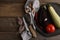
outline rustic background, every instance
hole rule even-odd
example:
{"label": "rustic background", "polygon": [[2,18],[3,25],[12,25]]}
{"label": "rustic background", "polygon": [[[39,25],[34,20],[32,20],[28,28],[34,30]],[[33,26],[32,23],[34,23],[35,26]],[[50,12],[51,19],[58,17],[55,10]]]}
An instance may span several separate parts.
{"label": "rustic background", "polygon": [[[24,10],[24,5],[26,1],[27,0],[0,0],[0,40],[20,40],[17,35],[17,29],[16,22],[16,18],[9,18],[12,17],[21,16],[25,13]],[[38,38],[40,40],[60,40],[60,35],[53,37],[47,37],[49,38],[45,37],[44,37],[38,33],[37,32]],[[42,4],[50,2],[55,2],[60,3],[60,0],[40,0],[41,5]],[[38,40],[33,38],[32,38],[29,40]]]}
{"label": "rustic background", "polygon": [[[26,1],[27,0],[0,0],[0,16],[22,16],[20,15],[24,14],[24,5]],[[40,0],[40,2],[41,4],[49,2],[55,2],[60,3],[60,0]]]}

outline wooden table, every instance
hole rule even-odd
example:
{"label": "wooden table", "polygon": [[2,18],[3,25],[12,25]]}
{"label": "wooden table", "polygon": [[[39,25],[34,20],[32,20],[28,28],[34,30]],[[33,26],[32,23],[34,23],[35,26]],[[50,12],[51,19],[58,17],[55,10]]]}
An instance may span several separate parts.
{"label": "wooden table", "polygon": [[[8,16],[6,17],[11,16],[21,16],[25,13],[24,10],[24,5],[26,1],[27,0],[0,0],[0,17],[3,16]],[[53,37],[48,37],[50,38],[44,37],[38,33],[37,32],[38,36],[38,39],[41,40],[60,40],[60,35]],[[41,4],[49,2],[55,2],[60,3],[60,0],[40,0],[40,2]],[[31,39],[29,40],[37,40],[33,38]]]}
{"label": "wooden table", "polygon": [[[27,0],[0,0],[0,16],[21,16],[25,13],[24,10],[24,5],[26,1]],[[40,2],[41,4],[49,2],[55,2],[60,3],[60,0],[40,0]]]}

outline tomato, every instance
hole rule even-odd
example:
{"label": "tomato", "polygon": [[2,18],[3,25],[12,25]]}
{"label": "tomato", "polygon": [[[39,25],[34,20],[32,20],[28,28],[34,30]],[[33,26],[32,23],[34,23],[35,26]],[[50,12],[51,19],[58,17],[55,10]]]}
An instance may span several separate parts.
{"label": "tomato", "polygon": [[49,33],[55,32],[55,26],[52,24],[48,24],[46,28],[46,31]]}

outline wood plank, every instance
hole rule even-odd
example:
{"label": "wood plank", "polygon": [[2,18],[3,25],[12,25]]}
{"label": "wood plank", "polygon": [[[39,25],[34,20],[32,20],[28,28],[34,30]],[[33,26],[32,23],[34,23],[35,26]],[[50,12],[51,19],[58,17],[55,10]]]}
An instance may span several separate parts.
{"label": "wood plank", "polygon": [[14,17],[0,17],[0,32],[17,32],[18,30],[18,26],[16,22],[17,22],[16,18]]}
{"label": "wood plank", "polygon": [[51,2],[54,2],[55,4],[55,2],[60,4],[60,0],[40,0],[40,3],[43,4]]}
{"label": "wood plank", "polygon": [[10,4],[0,4],[0,16],[22,16],[23,13],[24,15],[24,4],[22,3],[14,3]]}
{"label": "wood plank", "polygon": [[16,35],[18,35],[17,32],[0,32],[0,40],[20,40],[18,36]]}
{"label": "wood plank", "polygon": [[0,3],[23,3],[27,0],[0,0]]}

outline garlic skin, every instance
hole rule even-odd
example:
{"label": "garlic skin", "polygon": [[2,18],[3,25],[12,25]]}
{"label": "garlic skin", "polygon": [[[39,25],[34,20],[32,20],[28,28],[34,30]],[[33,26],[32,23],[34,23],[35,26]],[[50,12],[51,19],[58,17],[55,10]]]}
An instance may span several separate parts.
{"label": "garlic skin", "polygon": [[[33,15],[33,18],[34,18],[36,12],[37,13],[40,7],[40,1],[39,0],[27,0],[26,4],[25,5],[24,8],[25,8],[25,11],[26,13],[31,13]],[[31,7],[29,6],[32,3]],[[32,7],[32,8],[31,8]]]}
{"label": "garlic skin", "polygon": [[33,5],[32,6],[35,11],[35,12],[39,12],[38,11],[40,7],[40,1],[38,0],[27,0],[26,5],[25,3],[25,8],[31,3],[29,2],[33,2]]}
{"label": "garlic skin", "polygon": [[33,7],[36,13],[37,11],[38,13],[39,7],[40,9],[40,4],[39,0],[34,0]]}

